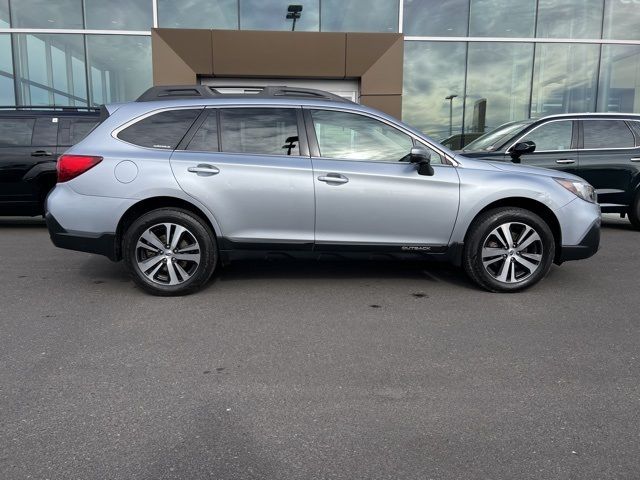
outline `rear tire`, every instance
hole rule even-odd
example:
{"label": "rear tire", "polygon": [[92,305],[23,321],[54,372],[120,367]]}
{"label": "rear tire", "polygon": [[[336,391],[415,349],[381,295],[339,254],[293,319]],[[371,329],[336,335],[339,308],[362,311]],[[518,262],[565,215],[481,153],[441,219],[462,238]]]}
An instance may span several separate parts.
{"label": "rear tire", "polygon": [[627,213],[630,221],[632,225],[636,230],[640,230],[640,191],[636,196],[634,201],[630,207]]}
{"label": "rear tire", "polygon": [[128,270],[134,282],[146,292],[160,296],[172,296],[189,294],[201,288],[209,279],[213,273],[217,264],[218,254],[215,236],[207,224],[197,216],[188,211],[176,208],[161,208],[144,214],[134,221],[125,232],[123,239],[123,257]]}
{"label": "rear tire", "polygon": [[546,276],[552,265],[555,255],[555,243],[552,231],[543,219],[531,211],[513,207],[502,207],[485,212],[478,216],[470,226],[464,246],[463,267],[470,278],[481,287],[492,292],[516,292],[532,286]]}

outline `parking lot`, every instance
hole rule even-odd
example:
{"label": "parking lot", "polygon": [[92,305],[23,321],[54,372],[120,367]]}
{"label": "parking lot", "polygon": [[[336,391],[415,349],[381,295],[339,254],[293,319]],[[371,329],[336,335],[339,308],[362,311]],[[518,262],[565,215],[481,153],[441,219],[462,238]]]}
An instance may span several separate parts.
{"label": "parking lot", "polygon": [[547,280],[522,294],[489,294],[474,287],[460,270],[447,266],[394,263],[239,263],[222,270],[203,292],[182,298],[153,298],[136,289],[121,266],[99,257],[54,248],[41,220],[1,219],[0,228],[3,274],[0,280],[0,479],[72,479],[193,479],[378,478],[401,479],[632,479],[640,473],[640,323],[639,306],[640,236],[625,220],[606,217],[601,250],[594,258],[553,268]]}

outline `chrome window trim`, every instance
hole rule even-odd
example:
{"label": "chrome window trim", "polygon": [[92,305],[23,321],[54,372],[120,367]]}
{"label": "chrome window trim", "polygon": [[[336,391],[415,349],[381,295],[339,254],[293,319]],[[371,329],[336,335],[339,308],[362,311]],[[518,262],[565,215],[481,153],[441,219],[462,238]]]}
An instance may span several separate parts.
{"label": "chrome window trim", "polygon": [[[636,135],[626,122],[631,121],[640,122],[640,120],[628,120],[624,118],[582,118],[581,121],[593,121],[597,120],[612,121],[619,121],[624,122],[625,127],[628,129],[632,136],[634,147],[617,147],[595,148],[578,148],[578,151],[584,151],[623,150],[635,150],[640,149],[640,145],[635,145],[636,141]],[[584,137],[584,131],[582,136]]]}
{"label": "chrome window trim", "polygon": [[[543,121],[527,132],[523,134],[515,141],[505,150],[505,154],[509,154],[514,145],[520,142],[521,140],[534,131],[539,128],[550,123],[565,121],[566,122],[572,122],[576,119],[572,118],[557,118]],[[561,152],[576,152],[578,151],[577,147],[576,149],[568,148],[570,149],[554,150],[536,150],[532,153],[538,153]],[[572,138],[573,136],[573,124],[572,126]]]}
{"label": "chrome window trim", "polygon": [[148,150],[157,151],[172,152],[176,150],[175,148],[170,149],[154,147],[147,147],[139,145],[120,139],[117,135],[126,128],[153,115],[167,111],[178,110],[203,110],[205,105],[191,105],[189,106],[174,106],[161,108],[149,111],[130,120],[111,131],[111,137],[120,142],[140,148],[143,148]]}
{"label": "chrome window trim", "polygon": [[[442,156],[443,158],[452,164],[448,166],[460,167],[460,163],[455,160],[452,156],[447,154],[441,149],[435,146],[430,142],[398,124],[395,123],[372,113],[360,110],[341,107],[325,106],[318,106],[302,105],[302,109],[313,110],[325,110],[338,111],[346,113],[358,114],[372,118],[400,131],[406,135],[428,146]],[[369,161],[379,163],[384,163],[395,164],[399,162],[390,162],[370,160],[361,160],[335,159],[331,158],[331,160],[361,161],[359,162]],[[312,157],[313,158],[317,158],[330,159],[326,157]],[[443,163],[442,165],[447,165]]]}

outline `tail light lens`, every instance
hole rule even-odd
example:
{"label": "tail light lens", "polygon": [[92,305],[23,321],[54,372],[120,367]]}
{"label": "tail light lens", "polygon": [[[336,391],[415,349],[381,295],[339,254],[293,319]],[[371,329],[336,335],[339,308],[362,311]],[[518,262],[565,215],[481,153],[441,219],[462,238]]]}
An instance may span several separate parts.
{"label": "tail light lens", "polygon": [[97,156],[69,155],[61,155],[57,162],[57,179],[58,183],[66,182],[78,176],[87,171],[102,161],[103,157]]}

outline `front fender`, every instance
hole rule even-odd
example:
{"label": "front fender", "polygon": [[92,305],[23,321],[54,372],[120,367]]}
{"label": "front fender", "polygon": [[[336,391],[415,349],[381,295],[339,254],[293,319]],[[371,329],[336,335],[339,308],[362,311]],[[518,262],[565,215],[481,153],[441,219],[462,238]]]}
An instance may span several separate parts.
{"label": "front fender", "polygon": [[549,209],[558,217],[557,212],[577,197],[556,183],[551,177],[526,174],[508,173],[499,171],[467,169],[460,168],[460,208],[458,218],[451,239],[451,243],[463,243],[469,226],[481,211],[491,204],[511,198],[532,200],[545,206]]}

